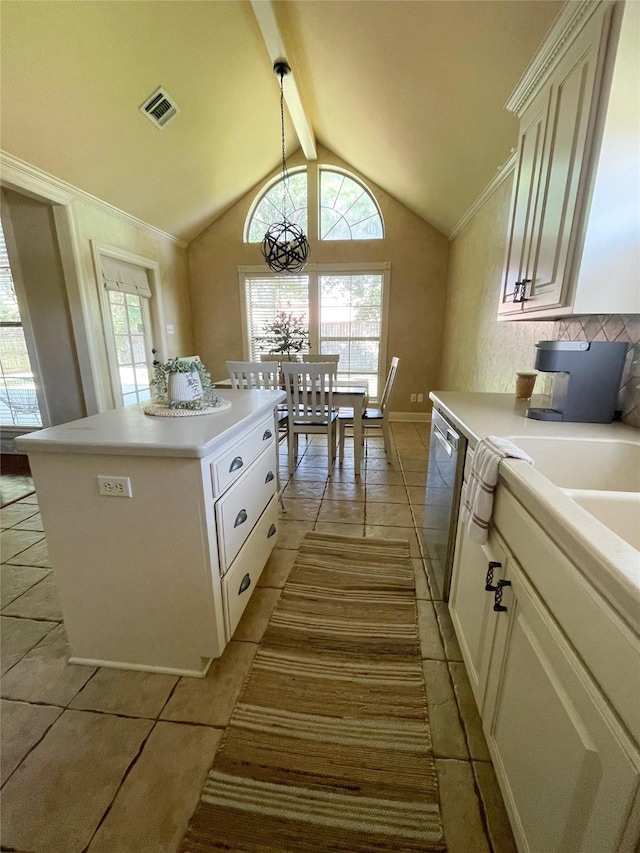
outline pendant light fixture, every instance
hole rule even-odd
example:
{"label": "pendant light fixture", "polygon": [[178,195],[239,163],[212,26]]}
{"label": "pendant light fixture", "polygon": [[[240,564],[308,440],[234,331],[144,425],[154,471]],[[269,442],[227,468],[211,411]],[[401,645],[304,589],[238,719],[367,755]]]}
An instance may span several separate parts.
{"label": "pendant light fixture", "polygon": [[285,155],[283,77],[291,72],[289,65],[283,60],[278,60],[274,65],[274,70],[280,79],[280,103],[282,158],[282,179],[283,197],[281,213],[281,219],[269,226],[264,236],[262,244],[262,253],[269,268],[275,272],[297,273],[303,269],[306,264],[309,252],[309,244],[307,238],[302,229],[287,218],[286,201],[288,189],[288,176]]}

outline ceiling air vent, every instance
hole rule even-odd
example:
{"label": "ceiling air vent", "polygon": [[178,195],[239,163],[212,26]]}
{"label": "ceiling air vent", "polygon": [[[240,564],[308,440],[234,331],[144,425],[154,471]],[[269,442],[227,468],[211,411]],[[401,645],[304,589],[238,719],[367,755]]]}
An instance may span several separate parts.
{"label": "ceiling air vent", "polygon": [[161,129],[167,125],[180,111],[179,107],[175,103],[172,97],[162,88],[158,88],[143,104],[139,110],[144,113],[155,126]]}

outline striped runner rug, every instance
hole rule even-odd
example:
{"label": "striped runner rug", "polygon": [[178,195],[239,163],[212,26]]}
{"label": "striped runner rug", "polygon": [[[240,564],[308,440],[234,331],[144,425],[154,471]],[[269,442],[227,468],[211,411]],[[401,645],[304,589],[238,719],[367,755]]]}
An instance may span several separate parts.
{"label": "striped runner rug", "polygon": [[367,539],[308,533],[253,662],[184,839],[181,853],[202,853],[216,850],[273,853],[419,853],[445,850],[419,646],[413,569],[406,541]]}

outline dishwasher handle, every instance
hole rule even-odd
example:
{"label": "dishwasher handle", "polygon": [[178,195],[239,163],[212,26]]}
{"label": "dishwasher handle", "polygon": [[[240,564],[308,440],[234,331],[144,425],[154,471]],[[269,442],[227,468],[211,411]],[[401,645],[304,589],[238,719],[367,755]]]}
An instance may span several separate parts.
{"label": "dishwasher handle", "polygon": [[450,444],[445,436],[443,436],[439,429],[434,425],[433,433],[435,437],[439,442],[442,446],[448,456],[452,456],[455,448]]}

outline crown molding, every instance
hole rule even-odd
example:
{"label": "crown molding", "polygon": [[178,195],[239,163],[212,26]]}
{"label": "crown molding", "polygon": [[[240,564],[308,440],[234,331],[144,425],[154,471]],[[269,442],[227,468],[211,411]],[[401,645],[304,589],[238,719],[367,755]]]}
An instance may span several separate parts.
{"label": "crown molding", "polygon": [[143,221],[72,185],[7,152],[0,150],[0,179],[4,185],[26,191],[47,201],[57,204],[67,205],[74,201],[80,201],[146,231],[183,249],[188,248],[188,243]]}
{"label": "crown molding", "polygon": [[604,0],[572,0],[565,4],[538,50],[526,69],[504,108],[520,116],[527,105],[532,95],[543,81],[567,45],[598,9],[605,6]]}
{"label": "crown molding", "polygon": [[509,158],[498,170],[494,177],[459,221],[450,233],[448,239],[452,242],[464,228],[475,216],[498,188],[501,184],[511,173],[515,167],[518,153],[514,151]]}

